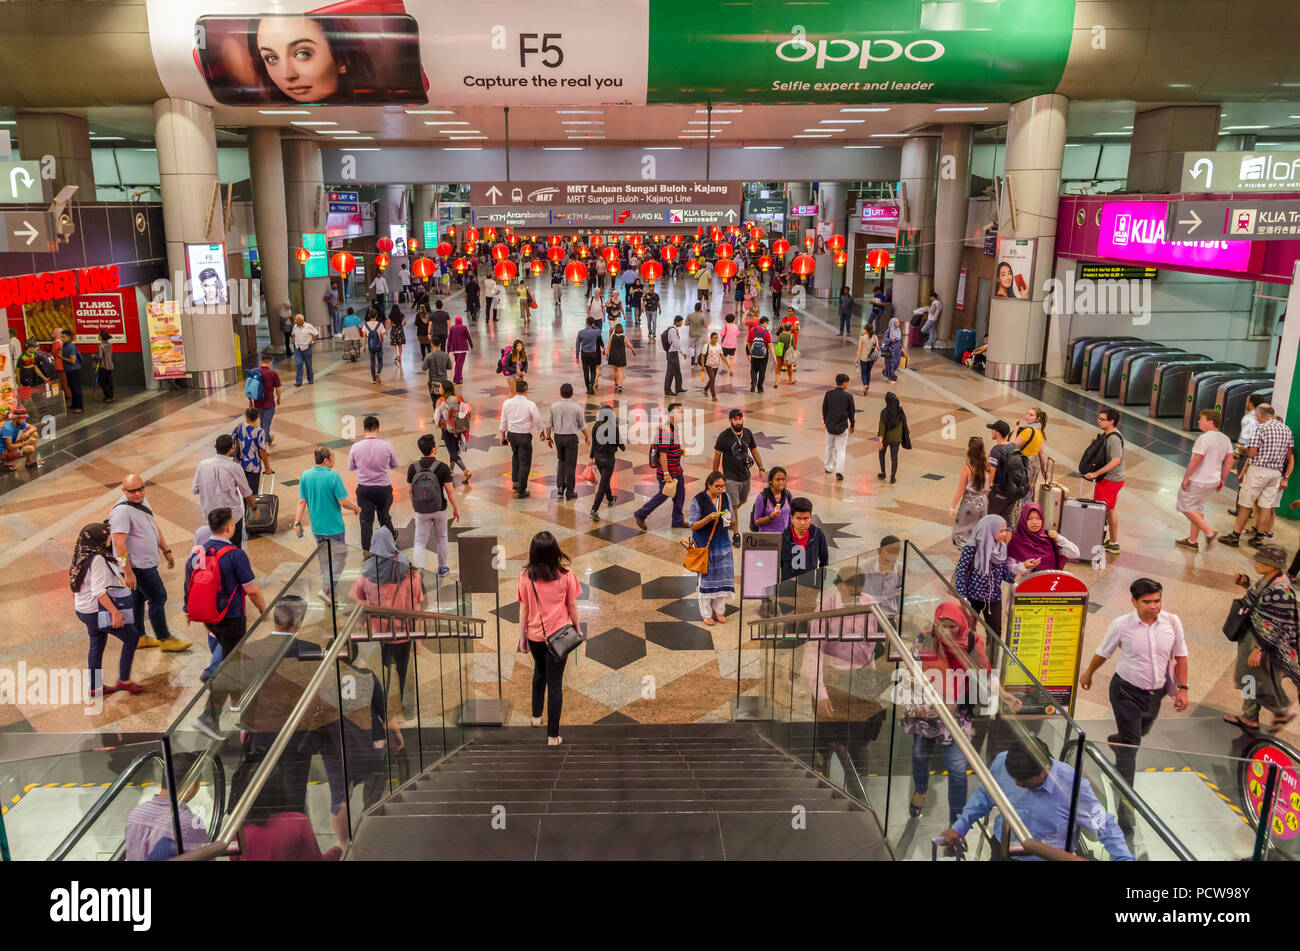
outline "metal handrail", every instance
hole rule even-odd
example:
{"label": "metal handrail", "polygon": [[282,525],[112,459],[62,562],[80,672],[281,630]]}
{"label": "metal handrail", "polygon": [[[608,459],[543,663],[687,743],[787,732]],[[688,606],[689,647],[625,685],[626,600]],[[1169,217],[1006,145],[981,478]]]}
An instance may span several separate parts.
{"label": "metal handrail", "polygon": [[231,810],[220,832],[213,842],[176,858],[183,860],[203,860],[229,853],[243,827],[248,815],[267,782],[273,770],[278,767],[280,758],[310,707],[314,704],[323,683],[333,671],[333,664],[351,639],[351,629],[362,613],[362,605],[358,604],[339,633],[322,655],[320,666],[306,686],[239,800]]}
{"label": "metal handrail", "polygon": [[[798,623],[807,621],[859,616],[870,614],[872,605],[856,605],[822,611],[770,616],[751,619],[746,622],[751,628],[758,625],[766,625],[788,623]],[[866,634],[854,639],[867,639]]]}
{"label": "metal handrail", "polygon": [[1181,861],[1196,861],[1195,857],[1181,842],[1143,799],[1135,793],[1132,787],[1119,773],[1116,767],[1101,755],[1096,744],[1089,741],[1084,743],[1085,751],[1096,763],[1112,784],[1133,793],[1131,803],[1136,812],[1148,823],[1160,838]]}
{"label": "metal handrail", "polygon": [[64,860],[70,851],[104,812],[108,806],[142,768],[150,761],[157,760],[160,765],[165,765],[161,753],[157,750],[140,753],[109,785],[85,814],[59,844],[46,861],[55,862]]}

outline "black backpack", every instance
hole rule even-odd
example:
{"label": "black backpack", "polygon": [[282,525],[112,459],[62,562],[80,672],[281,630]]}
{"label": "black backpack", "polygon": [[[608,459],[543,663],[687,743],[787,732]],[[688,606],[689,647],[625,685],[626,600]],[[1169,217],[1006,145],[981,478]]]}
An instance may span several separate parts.
{"label": "black backpack", "polygon": [[1002,498],[1018,500],[1027,496],[1030,490],[1027,460],[1018,450],[1001,457],[997,463],[993,488]]}
{"label": "black backpack", "polygon": [[423,460],[416,463],[417,467],[411,485],[411,500],[414,511],[422,515],[446,510],[446,499],[432,462],[426,467]]}
{"label": "black backpack", "polygon": [[[1099,433],[1085,450],[1080,459],[1078,466],[1079,475],[1085,475],[1105,465],[1108,460],[1106,444],[1109,434],[1105,433]],[[1119,436],[1123,447],[1123,436],[1116,430],[1111,430],[1114,434]]]}
{"label": "black backpack", "polygon": [[661,333],[661,342],[664,352],[671,352],[671,345],[668,338],[668,332],[673,329],[671,326]]}

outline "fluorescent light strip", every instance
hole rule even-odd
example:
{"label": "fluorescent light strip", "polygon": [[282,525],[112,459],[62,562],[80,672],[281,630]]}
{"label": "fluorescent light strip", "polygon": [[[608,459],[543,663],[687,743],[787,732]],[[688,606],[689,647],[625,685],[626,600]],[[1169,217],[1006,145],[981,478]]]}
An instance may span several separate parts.
{"label": "fluorescent light strip", "polygon": [[0,126],[12,126],[16,125],[16,120],[0,120]]}
{"label": "fluorescent light strip", "polygon": [[563,125],[602,125],[606,124],[604,120],[562,120],[560,124]]}
{"label": "fluorescent light strip", "polygon": [[891,138],[900,137],[908,137],[910,133],[874,133],[869,137],[887,137]]}
{"label": "fluorescent light strip", "polygon": [[601,135],[572,135],[567,137],[568,140],[605,140],[607,136]]}
{"label": "fluorescent light strip", "polygon": [[559,115],[600,115],[604,114],[604,110],[568,110],[558,109],[554,111]]}
{"label": "fluorescent light strip", "polygon": [[321,135],[349,135],[362,134],[357,130],[331,129],[319,129],[311,130]]}
{"label": "fluorescent light strip", "polygon": [[308,110],[278,109],[259,109],[259,113],[265,115],[310,115],[312,111]]}
{"label": "fluorescent light strip", "polygon": [[308,121],[296,120],[289,124],[302,127],[319,126],[337,126],[338,122],[333,121],[313,120]]}
{"label": "fluorescent light strip", "polygon": [[467,121],[430,120],[426,120],[423,124],[430,126],[467,126],[471,123]]}
{"label": "fluorescent light strip", "polygon": [[732,124],[732,120],[705,120],[689,120],[687,124],[690,125],[727,125]]}
{"label": "fluorescent light strip", "polygon": [[[741,108],[716,108],[712,110],[712,114],[716,115],[725,114],[741,114],[745,110]],[[709,114],[709,109],[696,109],[694,114],[705,115]]]}
{"label": "fluorescent light strip", "polygon": [[482,130],[464,129],[452,129],[450,130],[442,130],[442,134],[447,135],[483,135]]}
{"label": "fluorescent light strip", "polygon": [[93,141],[125,141],[125,137],[115,136],[109,136],[91,135],[90,138]]}
{"label": "fluorescent light strip", "polygon": [[480,140],[489,138],[487,137],[489,136],[480,134],[480,135],[450,136],[448,140],[455,141],[459,141],[480,139]]}
{"label": "fluorescent light strip", "polygon": [[806,133],[813,132],[822,132],[833,133],[846,131],[844,128],[838,128],[815,127],[813,128],[805,129],[802,131]]}
{"label": "fluorescent light strip", "polygon": [[683,150],[684,147],[678,146],[660,146],[656,147],[644,147],[648,150],[654,151],[655,150]]}
{"label": "fluorescent light strip", "polygon": [[1132,133],[1124,131],[1102,131],[1093,133],[1094,136],[1118,136],[1129,137]]}
{"label": "fluorescent light strip", "polygon": [[839,110],[843,113],[884,113],[890,111],[889,107],[846,107]]}
{"label": "fluorescent light strip", "polygon": [[867,121],[863,119],[851,119],[839,118],[837,119],[825,119],[819,120],[820,123],[825,124],[861,124]]}
{"label": "fluorescent light strip", "polygon": [[378,151],[382,149],[378,147],[350,147],[347,151],[351,152],[360,151]]}
{"label": "fluorescent light strip", "polygon": [[784,148],[784,146],[774,145],[751,145],[741,147],[745,150],[779,150]]}
{"label": "fluorescent light strip", "polygon": [[1254,130],[1271,128],[1267,125],[1234,125],[1223,127],[1223,131]]}
{"label": "fluorescent light strip", "polygon": [[801,138],[831,138],[832,136],[828,133],[824,134],[796,134],[790,137],[798,139]]}
{"label": "fluorescent light strip", "polygon": [[884,146],[874,145],[846,145],[842,148],[851,149],[880,149]]}
{"label": "fluorescent light strip", "polygon": [[565,147],[543,147],[542,151],[579,151],[583,150],[583,147],[577,147],[567,146]]}
{"label": "fluorescent light strip", "polygon": [[479,151],[483,148],[481,147],[442,147],[441,151]]}
{"label": "fluorescent light strip", "polygon": [[408,109],[404,112],[409,115],[423,115],[427,114],[436,115],[455,115],[454,111],[450,110],[426,109]]}
{"label": "fluorescent light strip", "polygon": [[941,107],[935,110],[938,112],[978,112],[987,111],[988,106],[953,106],[951,107]]}
{"label": "fluorescent light strip", "polygon": [[356,136],[335,136],[333,137],[335,141],[373,141],[375,137],[367,135],[358,135]]}

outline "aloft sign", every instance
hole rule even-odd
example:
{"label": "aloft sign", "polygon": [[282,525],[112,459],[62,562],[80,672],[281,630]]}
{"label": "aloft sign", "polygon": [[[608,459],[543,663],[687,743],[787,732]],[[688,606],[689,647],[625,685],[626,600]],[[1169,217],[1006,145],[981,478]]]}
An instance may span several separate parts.
{"label": "aloft sign", "polygon": [[1184,192],[1300,192],[1300,151],[1240,152],[1186,152],[1184,156],[1180,189]]}

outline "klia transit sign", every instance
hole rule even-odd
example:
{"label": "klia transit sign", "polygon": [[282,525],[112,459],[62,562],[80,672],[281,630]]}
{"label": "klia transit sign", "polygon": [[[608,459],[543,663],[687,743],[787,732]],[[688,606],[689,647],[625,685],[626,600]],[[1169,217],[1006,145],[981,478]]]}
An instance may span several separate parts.
{"label": "klia transit sign", "polygon": [[582,105],[723,102],[911,102],[1014,101],[1055,90],[1064,69],[1072,37],[1075,0],[835,0],[825,3],[700,4],[700,0],[474,0],[348,0],[324,4],[310,0],[146,0],[153,55],[168,95],[208,104],[290,109],[336,105]]}

